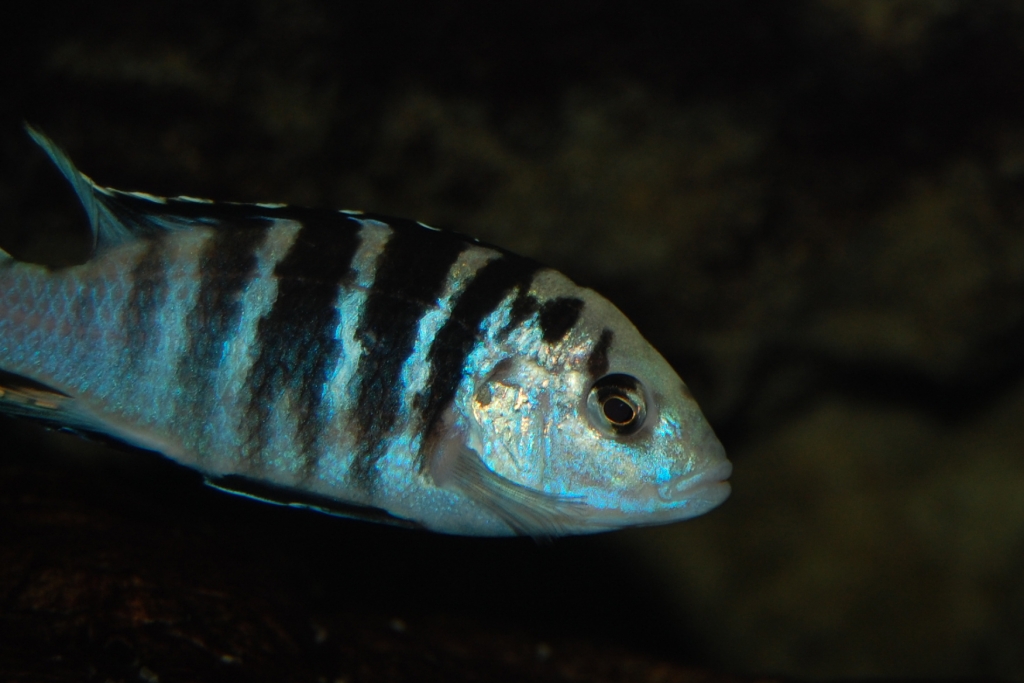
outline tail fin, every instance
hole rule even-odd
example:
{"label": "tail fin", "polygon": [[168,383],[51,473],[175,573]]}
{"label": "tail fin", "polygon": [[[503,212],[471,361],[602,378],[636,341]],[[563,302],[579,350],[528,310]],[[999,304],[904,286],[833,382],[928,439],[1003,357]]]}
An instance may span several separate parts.
{"label": "tail fin", "polygon": [[97,185],[87,176],[79,171],[68,157],[55,143],[37,129],[26,123],[25,127],[28,134],[46,153],[74,190],[86,213],[92,230],[94,251],[106,249],[135,239],[133,233],[111,210],[113,196],[111,191]]}

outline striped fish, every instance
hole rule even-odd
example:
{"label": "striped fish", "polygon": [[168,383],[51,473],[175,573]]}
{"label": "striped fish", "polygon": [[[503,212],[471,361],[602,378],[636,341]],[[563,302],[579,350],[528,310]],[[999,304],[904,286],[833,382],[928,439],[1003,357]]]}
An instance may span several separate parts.
{"label": "striped fish", "polygon": [[29,127],[29,132],[76,191],[92,227],[93,253],[85,264],[57,269],[21,262],[0,250],[0,410],[83,433],[101,434],[156,452],[202,472],[211,484],[243,495],[458,534],[552,536],[674,521],[703,513],[726,499],[731,464],[682,380],[618,310],[599,295],[530,260],[421,223],[360,212],[311,209],[274,204],[217,203],[187,197],[165,198],[101,187],[79,172],[53,142]]}

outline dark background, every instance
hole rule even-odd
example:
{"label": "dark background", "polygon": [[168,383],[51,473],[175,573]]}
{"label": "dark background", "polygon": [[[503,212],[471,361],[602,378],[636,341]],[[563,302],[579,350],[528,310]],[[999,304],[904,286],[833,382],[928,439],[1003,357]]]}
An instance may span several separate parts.
{"label": "dark background", "polygon": [[[23,18],[7,16],[0,46],[0,245],[20,258],[59,265],[86,259],[86,230],[70,193],[20,128],[28,120],[54,138],[100,184],[161,194],[365,209],[453,227],[555,266],[616,302],[689,383],[735,463],[734,497],[708,517],[668,527],[537,544],[527,540],[468,540],[398,531],[269,507],[207,491],[195,476],[154,457],[106,449],[5,419],[0,428],[0,669],[102,679],[382,680],[425,677],[433,659],[479,656],[480,678],[526,661],[531,675],[588,676],[558,657],[631,659],[751,674],[814,677],[987,676],[1024,680],[1024,3],[1005,0],[847,0],[678,2],[670,13],[646,3],[210,2],[198,3],[30,3]],[[189,643],[188,657],[162,651],[168,637]]]}

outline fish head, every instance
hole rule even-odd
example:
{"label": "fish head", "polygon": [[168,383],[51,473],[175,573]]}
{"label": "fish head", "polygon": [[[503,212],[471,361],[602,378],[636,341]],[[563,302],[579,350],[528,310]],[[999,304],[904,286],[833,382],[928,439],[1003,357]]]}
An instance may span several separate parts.
{"label": "fish head", "polygon": [[528,325],[506,342],[503,358],[482,369],[464,410],[467,419],[466,460],[479,459],[462,471],[476,498],[518,532],[536,535],[587,533],[631,526],[667,523],[700,515],[723,502],[730,493],[731,462],[683,380],[616,307],[593,291],[567,285],[565,277],[552,273],[550,302],[566,291],[582,302],[573,325],[556,339]]}

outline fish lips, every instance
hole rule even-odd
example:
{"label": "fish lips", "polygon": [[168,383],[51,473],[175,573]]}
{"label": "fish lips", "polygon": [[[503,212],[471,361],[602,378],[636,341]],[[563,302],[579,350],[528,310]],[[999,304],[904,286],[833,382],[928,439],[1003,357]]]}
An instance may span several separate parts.
{"label": "fish lips", "polygon": [[658,499],[667,505],[682,504],[688,504],[692,502],[701,501],[708,505],[703,509],[708,509],[723,502],[728,496],[731,490],[728,480],[732,473],[733,466],[727,459],[713,465],[697,473],[673,478],[667,483],[657,487]]}
{"label": "fish lips", "polygon": [[732,473],[733,466],[726,456],[724,448],[711,430],[707,429],[696,450],[707,464],[696,472],[690,472],[678,475],[657,487],[657,497],[665,509],[661,511],[674,519],[683,519],[701,514],[724,502],[730,494],[731,488],[728,480]]}
{"label": "fish lips", "polygon": [[648,485],[638,499],[640,511],[611,510],[593,511],[588,516],[588,531],[592,532],[627,527],[649,526],[677,522],[704,514],[724,502],[731,494],[731,486],[727,480],[732,472],[732,463],[723,459],[696,473],[674,478],[660,486]]}

